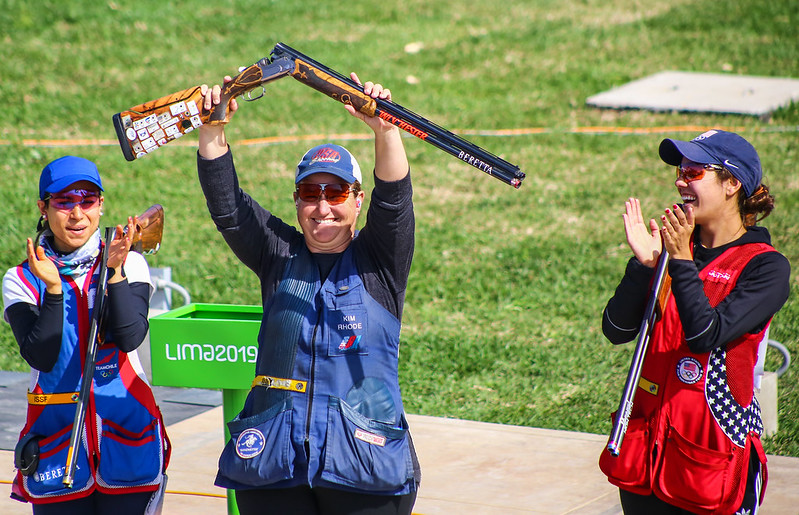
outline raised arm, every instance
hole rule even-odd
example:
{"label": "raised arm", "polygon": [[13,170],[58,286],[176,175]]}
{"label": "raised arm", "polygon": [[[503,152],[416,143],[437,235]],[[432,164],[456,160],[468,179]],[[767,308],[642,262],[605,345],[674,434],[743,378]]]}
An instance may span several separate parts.
{"label": "raised arm", "polygon": [[[224,130],[225,124],[202,124],[199,129],[199,147],[198,149],[200,156],[206,159],[215,159],[227,153],[228,147]],[[221,103],[221,88],[218,84],[210,88],[204,84],[201,86],[202,102],[203,100],[202,108],[207,111],[213,106]],[[228,119],[230,119],[238,108],[237,100],[231,98],[228,109]],[[233,79],[229,76],[225,76],[224,80],[226,84]]]}
{"label": "raised arm", "polygon": [[[398,127],[376,116],[368,116],[356,110],[353,106],[344,104],[350,114],[363,121],[375,134],[375,175],[382,180],[392,182],[403,179],[409,172],[409,166],[400,131]],[[391,101],[391,93],[389,89],[368,80],[363,86],[364,93],[374,98]],[[361,84],[357,74],[353,72],[350,77],[357,83]]]}

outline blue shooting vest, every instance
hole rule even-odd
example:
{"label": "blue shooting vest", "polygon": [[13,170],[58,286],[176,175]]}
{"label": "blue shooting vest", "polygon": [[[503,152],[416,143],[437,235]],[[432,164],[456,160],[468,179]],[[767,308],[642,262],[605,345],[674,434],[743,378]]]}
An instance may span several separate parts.
{"label": "blue shooting vest", "polygon": [[[96,489],[106,493],[130,493],[156,490],[161,482],[169,454],[162,418],[149,386],[138,374],[125,353],[121,352],[113,343],[113,335],[106,333],[105,344],[98,348],[93,383],[87,406],[86,426],[79,445],[73,486],[69,489],[62,483],[80,386],[99,272],[96,263],[82,290],[70,277],[62,276],[63,304],[63,322],[61,348],[56,364],[50,372],[38,372],[33,390],[29,391],[27,418],[21,437],[30,433],[39,438],[40,459],[36,472],[28,477],[17,473],[16,482],[27,501],[46,500],[50,502],[55,498],[65,501],[87,496]],[[45,292],[45,284],[33,275],[26,261],[16,271],[42,305]]]}
{"label": "blue shooting vest", "polygon": [[256,377],[243,409],[228,425],[231,437],[220,458],[216,485],[228,488],[285,488],[300,485],[320,486],[382,495],[401,495],[415,490],[413,464],[398,380],[399,320],[367,293],[356,268],[351,245],[341,256],[323,284],[312,255],[302,243],[289,259],[283,278],[265,308],[259,336],[259,354],[256,366]]}

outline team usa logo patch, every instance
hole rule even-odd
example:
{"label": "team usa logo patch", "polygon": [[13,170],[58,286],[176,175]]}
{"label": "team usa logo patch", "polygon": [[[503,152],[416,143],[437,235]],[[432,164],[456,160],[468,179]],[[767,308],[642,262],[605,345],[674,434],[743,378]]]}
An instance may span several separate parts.
{"label": "team usa logo patch", "polygon": [[342,339],[338,346],[338,350],[341,352],[350,352],[355,351],[359,349],[361,339],[361,335],[351,335]]}
{"label": "team usa logo patch", "polygon": [[676,372],[679,380],[686,384],[694,384],[702,378],[703,372],[703,368],[699,361],[691,357],[682,357],[677,364]]}
{"label": "team usa logo patch", "polygon": [[249,428],[242,432],[239,436],[236,441],[235,449],[238,456],[243,459],[251,459],[261,454],[265,447],[265,438],[262,432],[254,428]]}

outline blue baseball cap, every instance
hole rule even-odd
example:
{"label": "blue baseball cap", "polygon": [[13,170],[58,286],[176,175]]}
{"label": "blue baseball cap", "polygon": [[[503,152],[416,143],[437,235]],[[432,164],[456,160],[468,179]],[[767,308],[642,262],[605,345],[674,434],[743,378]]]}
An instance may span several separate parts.
{"label": "blue baseball cap", "polygon": [[307,151],[296,167],[295,183],[299,183],[303,179],[315,173],[329,173],[335,175],[348,183],[362,182],[362,176],[360,167],[357,161],[348,150],[341,146],[330,143],[326,143],[314,147]]}
{"label": "blue baseball cap", "polygon": [[659,154],[662,160],[668,164],[676,166],[680,165],[683,157],[700,164],[718,164],[729,170],[734,177],[740,181],[748,198],[762,182],[762,171],[760,159],[754,147],[742,137],[734,133],[716,129],[712,129],[688,141],[665,139],[660,143]]}
{"label": "blue baseball cap", "polygon": [[96,166],[93,162],[83,158],[72,156],[65,156],[51,162],[45,166],[41,173],[39,184],[39,189],[40,199],[44,199],[47,195],[61,191],[73,183],[80,181],[88,181],[94,184],[102,191],[103,189],[99,173]]}

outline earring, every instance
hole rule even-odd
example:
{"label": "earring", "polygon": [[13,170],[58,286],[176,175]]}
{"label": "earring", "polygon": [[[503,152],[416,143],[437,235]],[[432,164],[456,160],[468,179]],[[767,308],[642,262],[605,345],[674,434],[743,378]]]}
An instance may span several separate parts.
{"label": "earring", "polygon": [[43,220],[47,220],[47,216],[46,214],[42,214],[42,218]]}
{"label": "earring", "polygon": [[104,215],[104,212],[101,210],[100,209],[99,215],[102,216]]}

